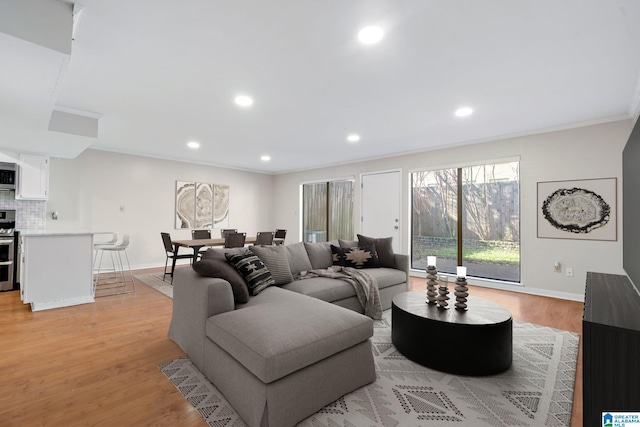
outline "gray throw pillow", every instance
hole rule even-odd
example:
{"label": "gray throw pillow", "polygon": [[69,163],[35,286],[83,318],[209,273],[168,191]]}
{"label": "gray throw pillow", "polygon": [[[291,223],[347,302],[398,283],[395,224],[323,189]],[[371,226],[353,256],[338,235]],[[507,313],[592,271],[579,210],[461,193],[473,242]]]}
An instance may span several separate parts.
{"label": "gray throw pillow", "polygon": [[231,265],[227,263],[226,259],[223,260],[214,258],[210,258],[193,263],[193,269],[200,275],[205,277],[220,278],[225,280],[230,283],[232,290],[235,302],[241,304],[248,302],[249,298],[249,291],[244,279]]}
{"label": "gray throw pillow", "polygon": [[301,241],[299,243],[284,245],[288,260],[290,269],[292,275],[296,275],[303,271],[311,270],[313,268],[310,260],[304,245]]}
{"label": "gray throw pillow", "polygon": [[367,237],[359,234],[357,235],[360,246],[371,244],[375,245],[375,247],[379,261],[381,267],[396,268],[395,255],[393,251],[392,242],[392,237],[384,238],[375,238]]}
{"label": "gray throw pillow", "polygon": [[293,277],[290,268],[286,251],[283,245],[276,245],[274,246],[252,246],[249,248],[251,252],[258,256],[268,269],[270,271],[276,285],[281,285],[289,283],[293,281]]}
{"label": "gray throw pillow", "polygon": [[313,269],[325,269],[331,266],[333,261],[332,258],[331,248],[330,245],[332,244],[339,247],[339,242],[336,240],[328,242],[315,243],[303,242]]}
{"label": "gray throw pillow", "polygon": [[228,261],[241,275],[249,288],[249,292],[254,296],[259,294],[261,291],[274,284],[274,280],[269,270],[257,256],[252,254],[247,254],[235,255],[230,253],[225,255]]}

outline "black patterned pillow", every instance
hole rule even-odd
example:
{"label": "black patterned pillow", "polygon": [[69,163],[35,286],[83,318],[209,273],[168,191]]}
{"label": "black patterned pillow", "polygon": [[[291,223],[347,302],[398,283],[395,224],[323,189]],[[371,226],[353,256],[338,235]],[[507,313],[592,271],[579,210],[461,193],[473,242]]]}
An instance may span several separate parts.
{"label": "black patterned pillow", "polygon": [[374,245],[364,245],[359,247],[343,248],[332,245],[331,246],[333,261],[333,265],[357,268],[376,268],[380,266],[377,254]]}
{"label": "black patterned pillow", "polygon": [[255,255],[249,253],[245,254],[239,254],[227,253],[225,255],[228,261],[240,274],[244,279],[247,285],[252,296],[258,295],[263,290],[275,283],[271,273],[261,260]]}

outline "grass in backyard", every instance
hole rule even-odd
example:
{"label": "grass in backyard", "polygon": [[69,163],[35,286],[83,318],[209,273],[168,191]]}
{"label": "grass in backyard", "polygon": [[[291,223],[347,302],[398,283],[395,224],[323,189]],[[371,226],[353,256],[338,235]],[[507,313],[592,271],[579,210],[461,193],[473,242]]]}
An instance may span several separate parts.
{"label": "grass in backyard", "polygon": [[[520,255],[518,251],[512,251],[499,248],[463,248],[463,257],[468,261],[480,263],[504,264],[517,265],[520,261]],[[428,254],[420,254],[420,258],[426,257],[428,255],[434,255],[439,258],[452,259],[457,259],[457,249],[452,247],[453,248],[434,248],[430,250]]]}

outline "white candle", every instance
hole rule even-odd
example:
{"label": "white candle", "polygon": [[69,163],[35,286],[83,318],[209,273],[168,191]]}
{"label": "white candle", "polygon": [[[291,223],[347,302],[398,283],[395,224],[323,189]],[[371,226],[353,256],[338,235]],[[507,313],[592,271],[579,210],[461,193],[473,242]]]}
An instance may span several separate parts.
{"label": "white candle", "polygon": [[427,256],[427,262],[428,266],[436,266],[436,256]]}
{"label": "white candle", "polygon": [[458,266],[457,269],[457,277],[465,278],[466,276],[466,272],[467,268],[463,266]]}

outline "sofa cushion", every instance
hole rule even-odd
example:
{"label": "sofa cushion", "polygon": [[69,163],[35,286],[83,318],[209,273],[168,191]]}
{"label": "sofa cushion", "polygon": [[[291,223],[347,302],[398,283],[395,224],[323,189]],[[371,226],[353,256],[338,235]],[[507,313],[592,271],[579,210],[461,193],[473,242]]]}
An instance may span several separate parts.
{"label": "sofa cushion", "polygon": [[374,238],[368,237],[358,234],[357,237],[358,237],[359,245],[375,244],[376,250],[381,267],[396,268],[395,258],[393,250],[392,241],[392,237],[384,238]]}
{"label": "sofa cushion", "polygon": [[330,245],[338,246],[340,243],[336,240],[328,242],[315,243],[303,242],[313,269],[323,269],[327,268],[332,265],[333,261],[332,258],[332,254]]}
{"label": "sofa cushion", "polygon": [[374,278],[377,282],[379,290],[384,288],[403,283],[407,282],[407,276],[405,271],[389,268],[382,267],[378,268],[370,269],[366,270],[367,274]]}
{"label": "sofa cushion", "polygon": [[251,294],[255,296],[268,287],[274,285],[274,280],[269,270],[259,258],[255,255],[247,253],[249,254],[226,254],[227,259],[232,266],[242,275],[248,287]]}
{"label": "sofa cushion", "polygon": [[356,268],[376,268],[380,266],[374,245],[368,245],[357,247],[343,248],[332,245],[331,246],[333,265]]}
{"label": "sofa cushion", "polygon": [[259,257],[268,269],[273,277],[275,285],[281,285],[293,281],[293,279],[285,249],[283,245],[277,245],[273,246],[251,246],[250,251]]}
{"label": "sofa cushion", "polygon": [[[364,315],[325,302],[276,287],[270,287],[255,299],[262,299],[264,294],[264,301],[229,312],[210,317],[206,323],[206,335],[264,383],[270,383],[283,377],[367,340],[373,333],[373,321]],[[274,293],[278,293],[276,298],[270,298]]]}
{"label": "sofa cushion", "polygon": [[284,289],[295,292],[322,300],[328,302],[332,302],[356,296],[356,293],[352,285],[344,281],[325,277],[314,277],[302,280],[296,280],[281,287]]}
{"label": "sofa cushion", "polygon": [[289,263],[290,270],[292,275],[296,275],[303,271],[311,270],[313,268],[303,242],[299,242],[297,243],[284,245]]}
{"label": "sofa cushion", "polygon": [[240,304],[248,302],[249,298],[249,293],[247,285],[243,277],[239,274],[237,270],[233,267],[225,260],[210,257],[210,258],[193,263],[193,269],[202,276],[207,277],[220,278],[226,280],[231,286],[235,302]]}

